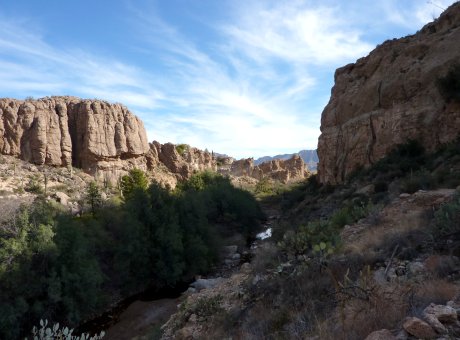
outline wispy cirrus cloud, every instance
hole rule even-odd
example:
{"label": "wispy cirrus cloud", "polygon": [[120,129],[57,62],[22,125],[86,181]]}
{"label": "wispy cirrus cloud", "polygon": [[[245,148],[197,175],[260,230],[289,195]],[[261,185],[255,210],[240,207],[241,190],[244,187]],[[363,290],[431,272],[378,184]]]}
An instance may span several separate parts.
{"label": "wispy cirrus cloud", "polygon": [[99,57],[79,49],[56,47],[46,43],[42,35],[32,32],[24,27],[24,22],[9,20],[3,17],[0,26],[0,88],[0,92],[5,93],[15,92],[24,93],[24,96],[41,96],[63,94],[73,94],[92,98],[97,97],[112,101],[122,101],[126,104],[138,107],[150,108],[155,107],[157,100],[162,98],[162,94],[144,81],[142,70],[113,59]]}
{"label": "wispy cirrus cloud", "polygon": [[193,40],[166,22],[151,8],[133,9],[137,16],[136,24],[141,32],[142,44],[148,43],[156,53],[160,52],[165,63],[172,71],[169,75],[176,81],[170,89],[168,97],[171,113],[162,116],[163,122],[152,127],[152,135],[162,137],[166,126],[181,126],[173,138],[175,142],[188,142],[203,147],[211,145],[220,152],[232,152],[238,156],[260,156],[268,152],[275,153],[315,147],[319,133],[319,120],[321,108],[325,104],[326,96],[319,104],[317,99],[308,107],[309,92],[317,83],[314,67],[324,67],[353,60],[370,50],[372,46],[360,39],[360,34],[337,16],[336,9],[327,7],[312,10],[303,2],[263,2],[245,2],[244,11],[235,6],[231,22],[208,23],[221,38],[210,45],[203,44],[198,47]]}
{"label": "wispy cirrus cloud", "polygon": [[141,0],[125,0],[126,10],[115,19],[117,27],[122,26],[116,37],[123,40],[113,50],[88,49],[72,41],[66,46],[53,42],[66,39],[48,39],[57,32],[47,31],[46,25],[35,25],[25,18],[0,15],[0,92],[12,96],[39,96],[65,94],[122,102],[144,120],[150,139],[190,144],[241,157],[293,152],[306,148],[315,148],[319,134],[320,114],[329,97],[335,68],[365,56],[382,38],[395,37],[395,32],[413,33],[454,1],[450,0],[437,0],[435,5],[415,0],[400,1],[392,0],[371,4],[367,0],[343,1],[279,0],[231,0],[211,3],[220,9],[212,15],[202,8],[194,11],[194,3],[169,3]]}
{"label": "wispy cirrus cloud", "polygon": [[253,2],[251,11],[243,10],[239,11],[240,20],[237,25],[224,25],[224,30],[232,40],[235,49],[244,49],[245,55],[261,61],[272,59],[303,65],[325,65],[350,59],[366,53],[372,48],[372,44],[367,43],[361,39],[362,32],[356,29],[349,20],[340,15],[340,8],[336,6],[329,7],[323,6],[312,8],[306,1],[299,1],[287,2],[281,1],[268,8],[264,2]]}
{"label": "wispy cirrus cloud", "polygon": [[408,1],[404,3],[396,0],[388,0],[379,4],[382,7],[385,19],[394,24],[414,30],[417,30],[427,23],[436,19],[447,8],[459,0],[444,0],[422,1]]}

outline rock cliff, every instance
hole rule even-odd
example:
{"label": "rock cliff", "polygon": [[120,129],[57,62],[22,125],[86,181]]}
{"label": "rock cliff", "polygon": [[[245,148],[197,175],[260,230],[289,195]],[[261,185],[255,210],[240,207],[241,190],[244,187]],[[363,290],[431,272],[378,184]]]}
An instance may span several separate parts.
{"label": "rock cliff", "polygon": [[147,171],[160,182],[174,186],[177,180],[188,178],[195,171],[208,169],[216,170],[216,162],[209,152],[190,147],[180,156],[173,144],[148,143],[145,130],[142,121],[121,104],[113,104],[99,100],[90,100],[71,97],[47,97],[42,99],[32,100],[0,99],[0,154],[10,155],[38,165],[48,165],[61,167],[74,166],[100,179],[115,181],[130,169],[135,167]]}
{"label": "rock cliff", "polygon": [[451,141],[457,137],[460,131],[460,104],[456,102],[447,103],[438,90],[437,79],[446,75],[449,69],[460,61],[460,3],[455,3],[435,21],[427,25],[414,35],[385,42],[370,53],[367,57],[359,59],[356,63],[339,68],[335,74],[335,81],[330,100],[322,113],[321,124],[321,134],[318,144],[319,163],[318,167],[319,181],[334,184],[341,182],[358,167],[371,165],[383,157],[398,144],[414,139],[420,141],[430,152],[441,144]]}
{"label": "rock cliff", "polygon": [[[308,177],[309,173],[308,168],[300,156],[296,154],[291,157],[292,158],[286,160],[280,159],[274,159],[255,166],[253,158],[243,159],[235,161],[231,158],[220,160],[221,165],[218,170],[222,173],[238,177],[247,176],[259,180],[266,177],[275,180],[285,183],[292,181],[300,180]],[[232,162],[227,161],[230,159]]]}
{"label": "rock cliff", "polygon": [[127,108],[119,104],[111,104],[97,100],[83,100],[73,97],[49,97],[36,100],[30,100],[0,99],[0,153],[19,157],[24,160],[40,165],[66,166],[71,165],[90,172],[95,170],[99,162],[134,158],[144,155],[149,149],[145,131],[142,121],[129,112]]}

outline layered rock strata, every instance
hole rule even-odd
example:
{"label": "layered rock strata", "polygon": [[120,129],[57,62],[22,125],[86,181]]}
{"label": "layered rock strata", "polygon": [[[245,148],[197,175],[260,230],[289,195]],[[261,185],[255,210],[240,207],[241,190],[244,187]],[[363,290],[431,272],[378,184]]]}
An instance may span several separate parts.
{"label": "layered rock strata", "polygon": [[338,69],[335,74],[335,81],[330,100],[322,113],[321,124],[321,134],[318,144],[319,163],[318,168],[319,180],[323,183],[339,184],[358,167],[371,165],[386,155],[397,145],[412,139],[420,141],[428,151],[432,151],[444,143],[454,140],[460,132],[460,102],[446,102],[437,86],[437,79],[446,75],[451,67],[460,62],[460,3],[455,3],[435,21],[427,25],[414,35],[385,42],[364,58]]}

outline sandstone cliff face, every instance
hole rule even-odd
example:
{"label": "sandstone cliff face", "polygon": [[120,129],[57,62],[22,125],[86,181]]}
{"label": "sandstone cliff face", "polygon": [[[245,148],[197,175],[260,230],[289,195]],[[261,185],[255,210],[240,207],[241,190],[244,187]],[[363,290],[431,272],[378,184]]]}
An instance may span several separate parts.
{"label": "sandstone cliff face", "polygon": [[116,161],[143,156],[149,149],[145,131],[142,121],[128,111],[126,107],[97,100],[83,100],[72,97],[53,97],[36,100],[24,101],[10,99],[0,99],[0,154],[12,155],[39,165],[67,166],[72,165],[88,172],[94,172],[99,162]]}
{"label": "sandstone cliff face", "polygon": [[394,147],[411,139],[419,140],[429,151],[456,138],[460,131],[460,103],[446,103],[440,94],[435,81],[446,74],[451,66],[460,61],[460,2],[453,5],[436,21],[427,25],[415,35],[396,40],[388,41],[379,46],[366,57],[337,70],[335,74],[335,82],[330,100],[322,113],[321,126],[322,133],[319,139],[318,148],[319,163],[318,168],[319,180],[323,183],[340,183],[355,169],[360,166],[369,166],[383,157]]}
{"label": "sandstone cliff face", "polygon": [[309,172],[307,166],[299,155],[295,155],[288,160],[276,159],[254,166],[254,158],[243,159],[232,162],[230,165],[225,162],[221,162],[225,164],[219,168],[219,171],[224,174],[228,174],[236,177],[247,176],[260,180],[265,177],[285,183],[292,181],[304,179],[309,176]]}
{"label": "sandstone cliff face", "polygon": [[189,147],[184,155],[179,155],[174,145],[169,143],[162,145],[158,142],[148,143],[145,130],[142,121],[121,104],[113,104],[98,100],[86,100],[73,97],[48,97],[36,100],[0,99],[0,154],[11,155],[38,165],[65,166],[77,167],[101,180],[114,182],[131,168],[139,168],[147,172],[161,183],[174,187],[177,181],[191,176],[194,172],[207,169],[216,170],[216,163],[210,153]]}

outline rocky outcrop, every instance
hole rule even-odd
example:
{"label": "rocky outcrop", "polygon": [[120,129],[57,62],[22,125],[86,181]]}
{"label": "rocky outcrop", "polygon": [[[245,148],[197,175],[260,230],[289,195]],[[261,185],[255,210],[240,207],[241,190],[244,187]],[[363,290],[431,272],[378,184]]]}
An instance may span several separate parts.
{"label": "rocky outcrop", "polygon": [[144,127],[142,121],[131,113],[127,108],[120,104],[112,104],[98,100],[84,100],[73,97],[48,97],[37,100],[30,100],[0,99],[0,154],[12,155],[38,165],[67,166],[72,165],[90,173],[96,172],[98,168],[103,168],[106,162],[112,163],[141,157],[148,152],[149,148]]}
{"label": "rocky outcrop", "polygon": [[158,160],[166,166],[169,171],[177,175],[178,179],[185,179],[190,177],[195,172],[208,170],[215,171],[217,170],[217,165],[216,161],[210,152],[197,149],[193,147],[187,146],[181,155],[175,145],[171,143],[161,144],[155,141],[151,144],[155,151],[152,150],[152,154],[158,154]]}
{"label": "rocky outcrop", "polygon": [[113,104],[99,100],[90,100],[71,97],[48,97],[36,100],[0,99],[0,154],[11,155],[35,164],[62,167],[74,166],[100,179],[114,182],[131,168],[141,168],[162,183],[172,186],[179,180],[187,178],[196,171],[208,170],[216,170],[216,163],[211,154],[189,146],[181,156],[177,151],[175,146],[169,143],[162,145],[158,142],[148,143],[145,130],[142,121],[121,104]]}
{"label": "rocky outcrop", "polygon": [[309,172],[307,166],[299,155],[295,154],[289,159],[285,160],[279,159],[275,159],[262,163],[258,165],[254,165],[254,159],[252,158],[238,160],[224,166],[219,167],[219,171],[224,174],[228,174],[233,176],[240,177],[246,176],[260,180],[263,178],[268,178],[285,183],[292,181],[304,179],[309,176]]}
{"label": "rocky outcrop", "polygon": [[321,134],[318,144],[319,164],[318,168],[319,180],[323,183],[341,183],[355,168],[371,165],[386,155],[397,145],[412,139],[419,140],[430,152],[441,144],[451,141],[457,137],[460,131],[460,104],[454,102],[446,103],[436,85],[437,79],[444,76],[452,66],[460,61],[460,3],[455,3],[434,22],[427,25],[415,35],[388,41],[379,46],[366,57],[337,70],[335,74],[335,82],[330,100],[322,113],[321,126]]}

